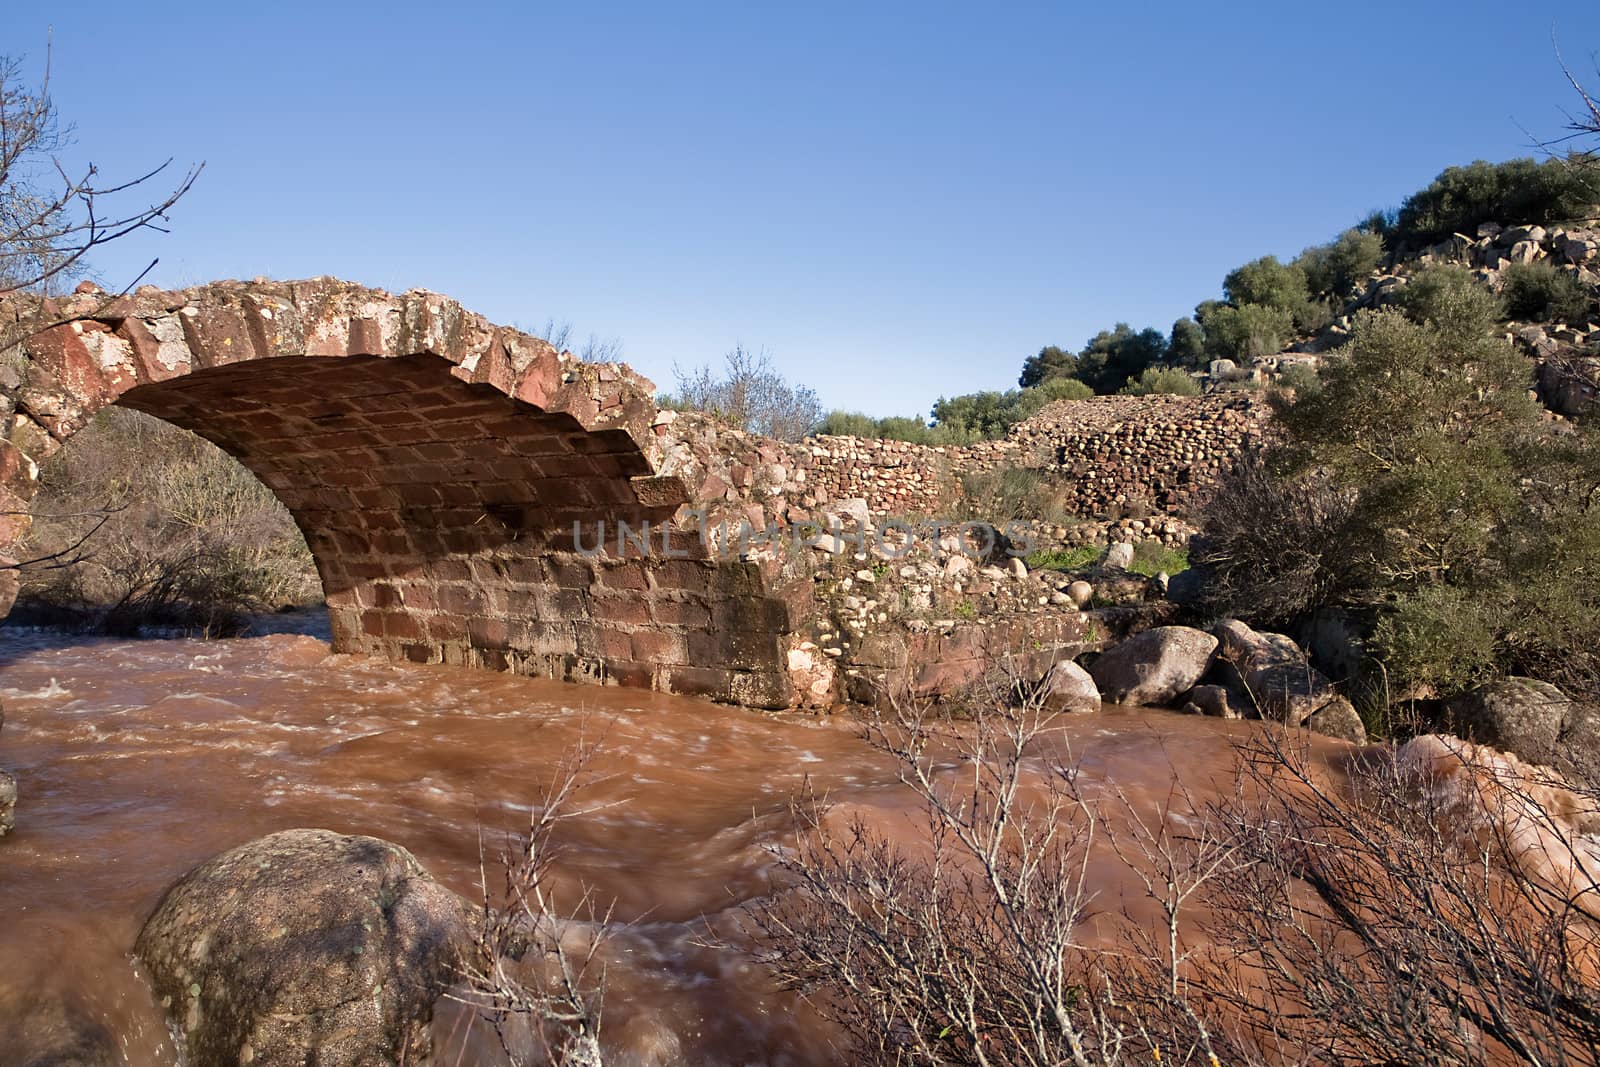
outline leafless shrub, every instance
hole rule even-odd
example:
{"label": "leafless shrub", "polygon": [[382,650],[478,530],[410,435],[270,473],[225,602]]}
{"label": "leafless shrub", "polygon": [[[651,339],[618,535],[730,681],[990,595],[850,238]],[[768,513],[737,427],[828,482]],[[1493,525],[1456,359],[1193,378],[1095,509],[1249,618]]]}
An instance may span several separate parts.
{"label": "leafless shrub", "polygon": [[[1233,792],[1205,805],[1186,792],[1176,769],[1166,798],[1141,804],[1080,772],[1027,687],[1006,681],[992,691],[1011,694],[956,725],[903,703],[866,720],[866,737],[893,760],[916,800],[913,833],[900,841],[808,791],[794,805],[800,835],[793,850],[778,853],[780,891],[751,911],[752,930],[779,982],[801,991],[849,1036],[852,1062],[891,1064],[1349,1063],[1594,1064],[1600,1044],[1600,840],[1600,804],[1507,757],[1423,737],[1404,748],[1351,749],[1346,765],[1313,757],[1309,735],[1268,727],[1241,746]],[[1110,858],[1134,892],[1116,912],[1094,897],[1087,871]]]}
{"label": "leafless shrub", "polygon": [[1370,752],[1353,767],[1352,789],[1337,792],[1311,766],[1306,750],[1269,731],[1244,749],[1249,797],[1217,813],[1246,865],[1233,877],[1215,882],[1209,933],[1236,956],[1234,963],[1203,976],[1220,1007],[1256,1040],[1312,1050],[1318,1063],[1593,1064],[1600,1060],[1600,884],[1600,852],[1584,833],[1596,829],[1596,800],[1554,788],[1538,772],[1506,756],[1422,737],[1397,751]]}
{"label": "leafless shrub", "polygon": [[1361,590],[1366,579],[1360,566],[1362,546],[1352,523],[1355,499],[1316,470],[1291,479],[1278,477],[1260,452],[1243,455],[1233,472],[1223,477],[1202,504],[1198,516],[1203,535],[1191,548],[1191,563],[1207,568],[1207,605],[1218,613],[1243,613],[1262,622],[1287,624],[1315,608],[1340,601]]}
{"label": "leafless shrub", "polygon": [[[866,720],[868,741],[893,757],[900,777],[918,801],[918,840],[907,848],[854,817],[841,827],[829,818],[826,800],[808,792],[794,805],[801,832],[794,851],[778,853],[778,868],[793,885],[751,911],[752,929],[779,981],[803,992],[851,1038],[853,1063],[1080,1065],[1146,1062],[1159,1049],[1170,1063],[1199,1059],[1221,1052],[1200,1016],[1188,1009],[1190,953],[1179,932],[1179,917],[1199,889],[1233,864],[1231,846],[1206,832],[1175,834],[1173,815],[1189,801],[1179,790],[1155,817],[1139,816],[1115,788],[1098,795],[1076,766],[1050,754],[1055,720],[1035,694],[997,703],[958,727],[904,701]],[[1091,921],[1121,927],[1119,917],[1098,912],[1087,877],[1092,855],[1110,849],[1138,864],[1146,889],[1169,924],[1165,933],[1124,938],[1125,953],[1110,957],[1082,932]],[[1016,691],[1002,670],[1000,687]]]}
{"label": "leafless shrub", "polygon": [[786,441],[799,441],[822,420],[823,412],[815,391],[803,385],[791,385],[772,363],[770,354],[737,346],[725,355],[721,372],[707,365],[688,371],[675,368],[677,394],[662,399],[671,406],[720,414],[742,429]]}
{"label": "leafless shrub", "polygon": [[550,872],[557,853],[551,837],[561,822],[593,812],[573,807],[597,747],[582,744],[561,765],[540,803],[533,809],[527,831],[511,840],[500,857],[501,885],[497,894],[492,888],[480,844],[480,906],[474,941],[461,968],[462,986],[450,995],[491,1027],[508,1062],[517,1067],[538,1062],[573,1067],[600,1067],[602,1060],[599,1039],[605,988],[605,968],[601,957],[611,916],[586,890],[574,909],[559,909],[550,889]]}
{"label": "leafless shrub", "polygon": [[95,165],[70,173],[56,156],[71,140],[71,128],[60,123],[49,89],[49,68],[37,86],[24,82],[20,60],[0,56],[0,293],[49,287],[51,282],[81,274],[87,256],[96,248],[141,230],[161,230],[170,209],[190,189],[201,168],[191,168],[167,191],[157,193],[152,200],[125,203],[129,195],[137,198],[170,167],[170,159],[144,174],[125,180],[104,181]]}
{"label": "leafless shrub", "polygon": [[[579,359],[587,363],[620,362],[623,355],[623,345],[620,338],[602,338],[591,332],[585,341],[581,343],[576,353]],[[542,326],[529,332],[545,340],[559,351],[572,351],[575,341],[573,324],[569,321],[558,321],[549,317]]]}
{"label": "leafless shrub", "polygon": [[179,626],[218,634],[238,630],[246,613],[314,600],[320,593],[318,578],[302,536],[282,503],[245,467],[213,445],[177,427],[134,411],[108,408],[44,466],[26,553],[40,564],[23,570],[23,612],[66,615],[112,632],[129,633],[149,624]]}

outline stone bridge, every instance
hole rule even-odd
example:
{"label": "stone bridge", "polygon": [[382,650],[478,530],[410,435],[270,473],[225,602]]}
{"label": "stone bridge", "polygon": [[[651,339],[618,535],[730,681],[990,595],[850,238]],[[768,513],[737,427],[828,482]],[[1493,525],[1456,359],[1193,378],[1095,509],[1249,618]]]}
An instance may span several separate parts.
{"label": "stone bridge", "polygon": [[[89,287],[67,299],[1,304],[0,339],[24,338],[5,353],[0,376],[4,420],[0,454],[0,551],[17,557],[42,462],[108,404],[137,409],[193,431],[235,456],[279,496],[299,525],[319,569],[338,651],[492,668],[563,679],[634,685],[771,708],[800,703],[788,666],[809,608],[810,582],[768,563],[715,558],[692,527],[653,537],[649,552],[611,535],[620,521],[635,529],[680,514],[709,479],[718,503],[765,521],[774,505],[795,509],[818,501],[774,493],[749,472],[786,464],[783,446],[747,437],[706,436],[698,453],[655,405],[653,385],[623,365],[583,363],[528,334],[489,323],[440,295],[418,290],[397,296],[326,278],[300,282],[219,283],[176,293],[147,287],[115,299]],[[601,554],[579,551],[574,524],[590,550],[600,521],[609,529]],[[0,613],[16,599],[15,570],[0,591]]]}

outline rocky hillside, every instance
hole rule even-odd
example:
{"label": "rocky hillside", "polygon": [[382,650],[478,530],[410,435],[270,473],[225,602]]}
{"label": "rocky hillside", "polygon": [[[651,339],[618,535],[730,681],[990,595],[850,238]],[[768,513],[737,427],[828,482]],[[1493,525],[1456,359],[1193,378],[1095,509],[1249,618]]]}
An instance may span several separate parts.
{"label": "rocky hillside", "polygon": [[[1408,287],[1428,270],[1446,265],[1469,271],[1478,282],[1507,300],[1506,336],[1535,361],[1540,399],[1558,416],[1579,415],[1593,408],[1600,388],[1600,270],[1600,219],[1588,219],[1561,226],[1484,222],[1470,235],[1457,233],[1415,254],[1395,257],[1367,277],[1358,295],[1346,302],[1326,329],[1300,338],[1285,351],[1248,361],[1214,360],[1202,377],[1209,391],[1254,388],[1280,380],[1295,365],[1315,368],[1351,336],[1353,318],[1359,311],[1395,305],[1402,300]],[[1540,289],[1556,290],[1563,299],[1551,301]]]}

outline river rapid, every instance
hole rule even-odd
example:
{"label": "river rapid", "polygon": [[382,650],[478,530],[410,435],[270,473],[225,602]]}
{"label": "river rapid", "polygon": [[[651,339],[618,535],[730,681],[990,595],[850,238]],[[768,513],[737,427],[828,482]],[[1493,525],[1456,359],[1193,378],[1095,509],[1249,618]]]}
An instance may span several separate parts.
{"label": "river rapid", "polygon": [[[481,836],[490,852],[526,820],[564,758],[585,741],[600,745],[583,804],[597,810],[564,826],[559,879],[614,907],[603,1036],[610,1064],[827,1064],[848,1062],[827,1025],[794,997],[775,991],[737,943],[738,909],[769,891],[773,847],[793,839],[788,804],[805,780],[892,833],[912,827],[913,806],[888,760],[865,742],[851,718],[774,715],[628,689],[578,686],[497,674],[332,655],[324,640],[298,633],[209,642],[190,640],[107,641],[0,628],[0,765],[19,778],[17,829],[0,843],[0,1064],[97,1035],[134,1065],[179,1063],[162,1015],[129,954],[139,929],[168,885],[190,868],[229,848],[276,829],[314,827],[379,836],[406,846],[441,882],[476,900]],[[1096,779],[1150,811],[1170,795],[1175,766],[1198,801],[1229,790],[1240,725],[1175,714],[1108,711],[1067,718],[1058,738]],[[487,1033],[446,1005],[436,1020],[438,1059],[444,1063],[495,1062]],[[1107,867],[1096,888],[1107,902],[1131,891]]]}

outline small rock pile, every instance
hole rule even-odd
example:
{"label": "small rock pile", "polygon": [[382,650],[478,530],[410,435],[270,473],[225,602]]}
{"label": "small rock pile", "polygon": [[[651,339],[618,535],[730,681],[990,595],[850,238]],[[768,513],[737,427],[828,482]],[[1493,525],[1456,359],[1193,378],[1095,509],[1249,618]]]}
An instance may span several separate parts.
{"label": "small rock pile", "polygon": [[[921,527],[913,537],[875,524],[862,499],[839,504],[829,512],[843,536],[820,535],[810,545],[815,621],[791,656],[791,671],[800,689],[833,690],[860,703],[875,703],[885,694],[906,691],[925,696],[950,696],[1007,658],[1036,663],[1038,673],[1059,657],[1093,649],[1140,617],[1167,612],[1164,581],[1124,572],[1132,556],[1132,544],[1112,545],[1101,564],[1077,573],[1030,567],[998,530],[976,523],[935,532]],[[877,532],[864,543],[852,538],[863,526]]]}
{"label": "small rock pile", "polygon": [[1357,711],[1309,661],[1302,649],[1282,634],[1259,633],[1237,620],[1224,620],[1208,632],[1185,626],[1154,626],[1112,647],[1089,663],[1086,672],[1078,665],[1058,661],[1044,679],[1046,706],[1059,711],[1096,711],[1101,700],[1117,704],[1176,708],[1192,713],[1227,718],[1257,718],[1314,731],[1356,743],[1364,743],[1368,735]]}

